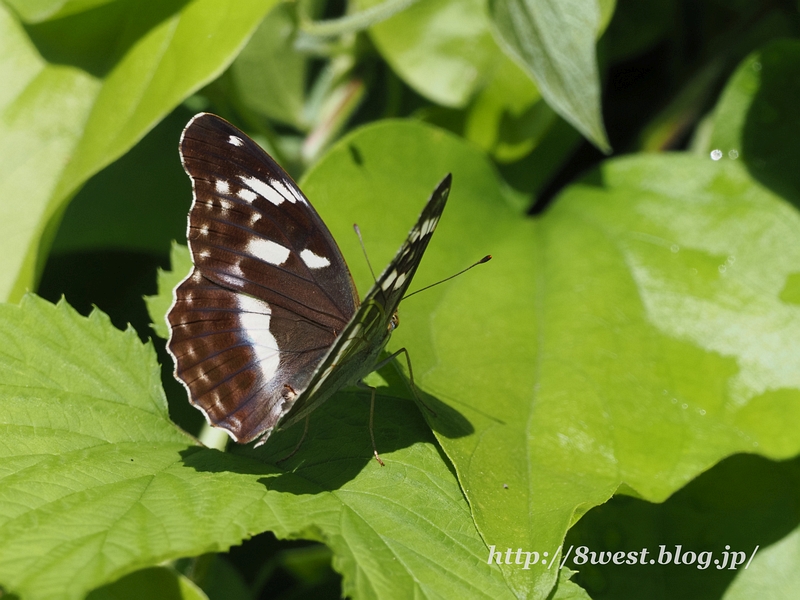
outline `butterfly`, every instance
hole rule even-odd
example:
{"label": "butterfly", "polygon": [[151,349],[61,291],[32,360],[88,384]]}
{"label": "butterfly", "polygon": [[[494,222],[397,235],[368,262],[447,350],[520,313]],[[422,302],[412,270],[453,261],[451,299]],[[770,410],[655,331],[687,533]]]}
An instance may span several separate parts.
{"label": "butterfly", "polygon": [[[202,412],[211,426],[223,428],[235,442],[264,444],[272,432],[304,419],[339,389],[355,384],[379,366],[379,358],[398,322],[397,308],[410,284],[445,206],[452,180],[449,174],[439,183],[398,252],[360,303],[350,271],[328,228],[290,176],[247,135],[217,115],[201,113],[190,119],[180,139],[180,157],[193,186],[193,200],[188,218],[187,238],[194,268],[175,289],[173,302],[166,316],[170,332],[167,348],[175,362],[175,376],[187,389],[190,402]],[[373,390],[370,419],[375,407]]]}

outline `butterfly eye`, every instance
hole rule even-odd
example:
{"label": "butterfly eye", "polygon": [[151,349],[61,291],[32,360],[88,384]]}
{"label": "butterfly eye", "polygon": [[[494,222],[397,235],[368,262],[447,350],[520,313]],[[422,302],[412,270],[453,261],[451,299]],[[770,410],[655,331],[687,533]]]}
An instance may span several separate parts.
{"label": "butterfly eye", "polygon": [[392,316],[388,325],[387,329],[389,333],[392,333],[399,325],[399,317],[397,311],[395,311]]}

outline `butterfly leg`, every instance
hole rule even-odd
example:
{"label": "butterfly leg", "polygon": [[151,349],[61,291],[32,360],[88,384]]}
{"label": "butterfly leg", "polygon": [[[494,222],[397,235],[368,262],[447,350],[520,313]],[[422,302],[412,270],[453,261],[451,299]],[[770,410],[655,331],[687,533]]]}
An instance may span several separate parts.
{"label": "butterfly leg", "polygon": [[304,429],[300,439],[291,453],[276,461],[276,464],[283,462],[295,455],[299,450],[307,435],[309,427],[310,414],[305,417],[304,423]]}
{"label": "butterfly leg", "polygon": [[375,404],[376,388],[367,384],[362,381],[358,381],[356,385],[364,389],[369,389],[371,392],[370,408],[369,423],[369,431],[373,447],[374,456],[381,466],[385,466],[377,451],[374,435],[374,410]]}
{"label": "butterfly leg", "polygon": [[411,388],[416,400],[434,417],[438,415],[422,400],[418,392],[418,390],[414,381],[412,365],[411,364],[410,356],[406,348],[401,348],[385,359],[376,365],[374,370],[377,371],[402,353],[405,354],[408,368]]}

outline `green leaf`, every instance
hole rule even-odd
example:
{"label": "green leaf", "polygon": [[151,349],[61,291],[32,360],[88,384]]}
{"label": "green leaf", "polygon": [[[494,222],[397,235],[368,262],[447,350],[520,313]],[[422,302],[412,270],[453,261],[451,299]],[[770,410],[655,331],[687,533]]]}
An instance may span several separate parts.
{"label": "green leaf", "polygon": [[113,2],[40,24],[22,27],[5,5],[0,5],[0,77],[5,83],[0,98],[0,237],[5,245],[0,270],[0,297],[18,298],[33,286],[66,203],[88,178],[123,154],[186,96],[220,74],[241,47],[272,3],[259,0],[234,1],[196,0],[192,2]]}
{"label": "green leaf", "polygon": [[[643,156],[607,162],[598,173],[566,191],[549,212],[535,221],[511,212],[501,187],[485,158],[448,134],[417,124],[395,122],[363,128],[332,150],[305,179],[304,188],[340,243],[362,291],[371,283],[349,227],[357,219],[376,270],[387,264],[420,206],[419,200],[447,170],[455,175],[451,199],[413,287],[443,278],[488,251],[496,257],[489,265],[403,303],[391,348],[408,347],[418,387],[434,397],[430,402],[438,416],[428,420],[456,469],[481,534],[490,547],[556,552],[568,528],[589,508],[603,503],[623,484],[652,501],[661,501],[719,460],[735,452],[757,452],[777,459],[800,452],[800,441],[793,432],[800,417],[800,365],[793,362],[800,354],[800,309],[779,300],[787,281],[795,276],[800,257],[791,241],[800,235],[800,220],[793,209],[754,182],[739,166],[686,156]],[[512,565],[501,565],[516,595],[546,596],[556,576],[541,565],[526,572]]]}
{"label": "green leaf", "polygon": [[599,77],[595,54],[595,40],[599,32],[600,14],[597,0],[491,0],[489,4],[497,39],[505,49],[535,81],[542,95],[556,112],[569,122],[601,150],[608,152],[610,148],[602,121]]}
{"label": "green leaf", "polygon": [[476,96],[468,112],[464,129],[464,137],[474,142],[493,155],[498,162],[513,162],[529,154],[556,121],[556,115],[542,99],[537,88],[512,60],[505,58],[496,68],[489,82]]}
{"label": "green leaf", "polygon": [[296,443],[300,430],[278,434],[262,449],[237,448],[233,454],[203,448],[169,421],[152,346],[140,343],[134,331],[118,332],[98,310],[84,319],[62,302],[56,307],[34,296],[25,296],[21,306],[0,304],[0,418],[4,435],[0,450],[0,578],[6,591],[28,598],[80,598],[93,588],[140,569],[180,557],[222,551],[261,531],[272,530],[279,537],[303,537],[325,542],[334,552],[334,568],[344,575],[344,594],[361,597],[451,596],[511,598],[499,569],[486,564],[487,550],[474,527],[466,501],[413,404],[384,389],[374,428],[388,467],[382,469],[371,457],[365,394],[343,394],[316,412],[307,444],[284,470],[272,464]]}
{"label": "green leaf", "polygon": [[765,548],[759,548],[758,553],[746,569],[742,568],[738,575],[724,595],[722,600],[746,600],[752,598],[791,598],[800,584],[800,573],[796,567],[800,562],[800,528],[796,528],[792,533],[773,545]]}
{"label": "green leaf", "polygon": [[361,31],[390,17],[406,9],[419,0],[383,0],[362,11],[348,14],[339,18],[322,21],[303,20],[302,25],[303,32],[317,36],[340,36]]}
{"label": "green leaf", "polygon": [[87,600],[138,600],[144,598],[151,600],[208,600],[206,594],[191,581],[187,578],[166,567],[152,567],[135,572],[122,578],[114,583],[95,590],[87,596]]}
{"label": "green leaf", "polygon": [[[501,60],[502,54],[492,38],[485,12],[484,3],[480,0],[424,0],[370,28],[370,35],[381,54],[399,76],[422,95],[442,105],[462,108],[490,74],[494,64]],[[358,0],[358,6],[366,8],[378,5],[382,0]]]}
{"label": "green leaf", "polygon": [[231,66],[230,74],[241,99],[250,108],[267,117],[293,126],[300,130],[306,130],[309,124],[304,112],[306,79],[308,58],[294,48],[297,31],[293,6],[286,1],[276,6],[262,21],[247,44]]}
{"label": "green leaf", "polygon": [[88,10],[117,0],[6,0],[6,4],[13,8],[24,22],[31,23],[38,23],[46,20],[59,18]]}
{"label": "green leaf", "polygon": [[564,568],[559,571],[559,576],[554,593],[547,599],[558,600],[590,600],[590,597],[584,589],[570,580],[576,571]]}

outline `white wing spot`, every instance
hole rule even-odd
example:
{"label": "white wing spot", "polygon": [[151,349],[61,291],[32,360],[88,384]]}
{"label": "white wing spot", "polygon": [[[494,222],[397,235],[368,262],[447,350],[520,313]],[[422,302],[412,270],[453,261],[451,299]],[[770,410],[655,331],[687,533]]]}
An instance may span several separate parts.
{"label": "white wing spot", "polygon": [[236,263],[232,264],[230,269],[233,274],[239,277],[243,278],[244,274],[241,268],[241,261],[237,261]]}
{"label": "white wing spot", "polygon": [[193,274],[192,276],[192,280],[196,283],[198,283],[202,282],[202,276],[200,272],[196,270]]}
{"label": "white wing spot", "polygon": [[282,265],[288,258],[290,253],[289,249],[272,241],[261,238],[253,238],[248,242],[247,249],[248,253],[265,262],[278,266]]}
{"label": "white wing spot", "polygon": [[307,203],[302,195],[293,185],[285,186],[282,182],[277,180],[273,180],[273,184],[278,191],[288,200],[293,203],[297,201],[304,203]]}
{"label": "white wing spot", "polygon": [[249,189],[245,188],[241,188],[237,193],[237,196],[241,199],[251,204],[258,196],[256,193]]}
{"label": "white wing spot", "polygon": [[236,301],[240,312],[239,317],[239,323],[244,336],[250,344],[264,380],[268,381],[272,379],[278,371],[280,360],[279,349],[275,338],[270,331],[271,308],[267,303],[243,294],[236,294]]}
{"label": "white wing spot", "polygon": [[396,270],[393,270],[386,279],[382,282],[381,287],[384,292],[385,292],[391,287],[397,276]]}
{"label": "white wing spot", "polygon": [[285,201],[289,200],[293,202],[290,198],[284,195],[278,187],[278,182],[275,180],[271,180],[272,185],[254,177],[250,177],[240,176],[240,180],[252,190],[276,206],[278,206]]}
{"label": "white wing spot", "polygon": [[255,212],[250,215],[250,224],[251,226],[256,224],[261,218],[261,214],[256,212]]}
{"label": "white wing spot", "polygon": [[232,207],[233,206],[231,202],[227,200],[224,199],[220,199],[220,206],[223,213],[227,213]]}
{"label": "white wing spot", "polygon": [[217,179],[215,182],[215,188],[216,192],[222,194],[226,194],[226,195],[230,193],[230,187],[229,182],[223,179]]}
{"label": "white wing spot", "polygon": [[311,269],[317,269],[329,266],[331,264],[329,259],[323,256],[319,256],[309,249],[305,249],[299,254],[304,263]]}
{"label": "white wing spot", "polygon": [[208,258],[210,257],[210,253],[209,250],[205,249],[203,249],[197,254],[202,258]]}
{"label": "white wing spot", "polygon": [[209,234],[209,228],[208,224],[204,224],[200,226],[199,230],[200,234],[205,236]]}
{"label": "white wing spot", "polygon": [[402,286],[402,285],[405,281],[407,276],[407,273],[403,273],[399,275],[398,276],[393,287],[396,289]]}
{"label": "white wing spot", "polygon": [[434,218],[427,219],[423,224],[421,230],[421,235],[426,235],[430,233],[434,230],[438,223],[438,218]]}
{"label": "white wing spot", "polygon": [[243,140],[239,137],[234,135],[230,135],[228,141],[231,144],[235,146],[240,147],[244,145],[244,144]]}

